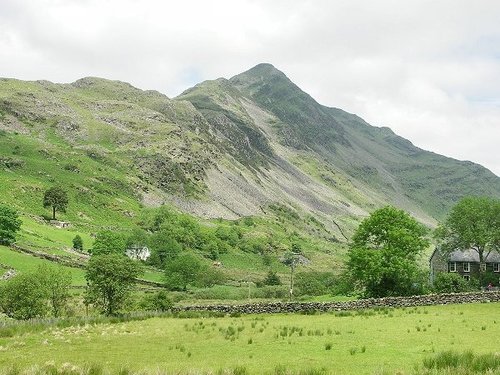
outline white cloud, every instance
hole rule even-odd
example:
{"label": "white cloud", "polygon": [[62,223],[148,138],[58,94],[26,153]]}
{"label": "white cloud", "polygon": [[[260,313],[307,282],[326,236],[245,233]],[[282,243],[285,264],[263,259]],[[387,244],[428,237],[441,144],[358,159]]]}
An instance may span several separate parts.
{"label": "white cloud", "polygon": [[64,83],[89,75],[123,80],[145,89],[156,89],[173,96],[200,80],[232,76],[260,62],[271,62],[286,73],[293,81],[323,104],[338,107],[358,114],[372,124],[388,126],[420,147],[457,158],[479,162],[500,176],[500,160],[497,149],[500,138],[500,3],[492,0],[397,1],[325,0],[294,1],[234,0],[136,1],[130,0],[1,0],[0,5],[0,75],[26,79],[47,79]]}

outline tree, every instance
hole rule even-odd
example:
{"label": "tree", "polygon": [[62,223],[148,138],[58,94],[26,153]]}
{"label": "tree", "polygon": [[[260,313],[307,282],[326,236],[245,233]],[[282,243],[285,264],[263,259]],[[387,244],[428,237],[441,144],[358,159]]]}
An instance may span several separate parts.
{"label": "tree", "polygon": [[486,197],[466,197],[459,201],[451,210],[447,218],[438,228],[435,233],[440,243],[441,248],[447,253],[458,249],[462,250],[469,249],[473,249],[478,253],[480,265],[480,279],[483,278],[485,267],[485,261],[491,251],[500,249],[500,200]]}
{"label": "tree", "polygon": [[126,249],[126,241],[123,235],[119,233],[113,232],[108,230],[97,232],[97,234],[92,248],[91,255],[103,255],[116,254],[123,255]]}
{"label": "tree", "polygon": [[417,263],[417,258],[430,243],[425,237],[427,230],[423,225],[419,223],[407,213],[390,206],[386,206],[374,212],[360,224],[353,237],[349,248],[347,265],[349,273],[355,283],[364,290],[365,296],[370,297],[378,297],[416,294],[422,286],[417,284],[420,280],[420,275]]}
{"label": "tree", "polygon": [[44,284],[38,273],[31,272],[17,275],[9,280],[0,288],[0,304],[4,313],[8,316],[17,319],[22,319],[26,320],[38,317],[43,317],[47,315],[48,309],[47,299],[48,295]]}
{"label": "tree", "polygon": [[201,267],[198,273],[198,275],[194,283],[196,286],[203,287],[211,287],[217,284],[223,284],[226,279],[225,275],[219,269],[213,268],[205,264],[201,264]]}
{"label": "tree", "polygon": [[47,295],[48,301],[52,311],[53,316],[59,317],[64,310],[70,297],[71,275],[69,271],[60,266],[42,266],[38,268],[37,273],[39,276]]}
{"label": "tree", "polygon": [[[289,251],[287,251],[284,255],[281,262],[290,268],[290,275],[289,294],[289,298],[292,299],[293,298],[294,284],[294,272],[297,265],[300,264],[300,254],[295,252]],[[296,249],[300,249],[300,247],[295,247],[291,246]]]}
{"label": "tree", "polygon": [[197,281],[201,271],[203,268],[201,262],[194,256],[190,254],[183,254],[167,263],[165,270],[165,280],[168,288],[172,290],[180,290],[187,291],[187,284],[191,284]]}
{"label": "tree", "polygon": [[73,245],[73,249],[74,249],[81,252],[82,250],[83,252],[83,241],[80,235],[76,235],[73,239],[72,241]]}
{"label": "tree", "polygon": [[64,310],[70,296],[69,291],[71,283],[71,273],[60,266],[52,266],[44,265],[37,268],[35,271],[18,275],[7,281],[0,292],[0,304],[6,315],[18,319],[28,319],[46,316],[51,310],[53,316],[58,317]]}
{"label": "tree", "polygon": [[5,245],[9,245],[15,241],[16,232],[20,230],[22,222],[18,217],[18,215],[16,211],[4,205],[0,205],[0,244]]}
{"label": "tree", "polygon": [[69,201],[67,194],[65,190],[58,186],[54,186],[47,190],[44,195],[43,204],[44,208],[52,208],[52,219],[56,221],[56,210],[61,212],[65,212]]}
{"label": "tree", "polygon": [[122,310],[125,305],[137,277],[141,274],[142,270],[139,264],[123,255],[115,254],[107,254],[103,255],[93,255],[86,266],[87,296],[86,300],[96,305],[105,314],[109,316],[116,315]]}
{"label": "tree", "polygon": [[126,248],[130,248],[134,246],[139,247],[146,247],[148,243],[148,233],[144,230],[140,228],[134,228],[131,232],[126,238]]}
{"label": "tree", "polygon": [[152,264],[163,269],[164,269],[167,263],[179,255],[182,251],[182,247],[176,240],[171,237],[170,233],[164,230],[161,230],[157,232],[152,234],[149,239],[149,247],[151,250],[151,257],[148,261]]}

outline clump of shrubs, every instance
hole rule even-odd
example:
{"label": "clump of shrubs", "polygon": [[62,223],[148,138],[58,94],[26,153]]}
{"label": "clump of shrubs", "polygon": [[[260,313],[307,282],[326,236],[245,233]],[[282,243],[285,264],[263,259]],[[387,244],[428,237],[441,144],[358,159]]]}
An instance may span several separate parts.
{"label": "clump of shrubs", "polygon": [[276,272],[272,270],[270,270],[263,281],[262,282],[263,285],[267,285],[269,286],[276,285],[280,285],[282,284],[280,279]]}
{"label": "clump of shrubs", "polygon": [[154,311],[165,312],[171,310],[173,306],[173,302],[166,291],[160,291],[150,294],[146,294],[140,304],[141,309],[148,311]]}
{"label": "clump of shrubs", "polygon": [[452,293],[467,292],[475,290],[473,281],[466,281],[463,277],[456,273],[439,273],[436,277],[434,281],[434,288],[435,292],[440,293]]}

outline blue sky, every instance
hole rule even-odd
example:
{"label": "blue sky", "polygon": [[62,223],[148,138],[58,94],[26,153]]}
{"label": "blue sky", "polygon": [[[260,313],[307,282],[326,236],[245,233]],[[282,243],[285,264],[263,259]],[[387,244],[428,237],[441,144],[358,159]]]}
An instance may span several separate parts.
{"label": "blue sky", "polygon": [[422,148],[462,160],[469,160],[482,164],[500,176],[500,2],[493,0],[408,0],[404,1],[318,0],[252,0],[176,1],[144,0],[0,0],[0,76],[31,80],[45,79],[57,82],[70,82],[85,76],[97,76],[125,81],[144,89],[156,89],[172,97],[202,80],[233,76],[261,62],[270,62],[285,73],[297,84],[321,103],[357,114],[373,125],[389,127]]}

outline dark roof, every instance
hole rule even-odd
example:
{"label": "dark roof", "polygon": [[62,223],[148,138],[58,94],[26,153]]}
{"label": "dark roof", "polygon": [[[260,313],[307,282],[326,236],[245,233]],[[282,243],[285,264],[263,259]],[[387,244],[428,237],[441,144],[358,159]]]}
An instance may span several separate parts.
{"label": "dark roof", "polygon": [[[479,256],[478,252],[473,249],[468,249],[466,250],[456,250],[450,253],[449,261],[454,262],[479,262]],[[500,263],[500,254],[495,251],[491,251],[484,261],[487,263]]]}

